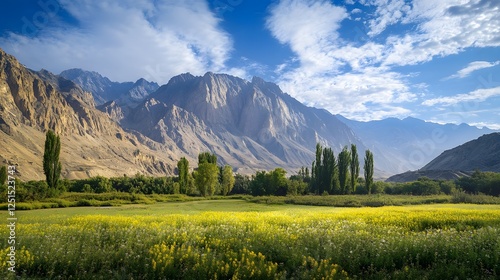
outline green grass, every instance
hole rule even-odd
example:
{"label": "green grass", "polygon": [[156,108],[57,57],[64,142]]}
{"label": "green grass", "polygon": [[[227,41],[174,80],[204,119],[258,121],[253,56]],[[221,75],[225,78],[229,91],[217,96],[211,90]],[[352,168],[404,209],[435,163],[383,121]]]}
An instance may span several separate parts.
{"label": "green grass", "polygon": [[[450,204],[414,205],[352,208],[342,207],[255,203],[239,199],[158,202],[153,204],[126,204],[115,207],[78,207],[16,211],[17,223],[18,279],[209,279],[216,275],[221,279],[229,279],[236,274],[245,279],[254,272],[253,279],[342,279],[347,275],[351,278],[366,279],[498,279],[500,275],[500,205]],[[0,253],[0,279],[13,279],[13,275],[6,272],[5,263],[1,266],[7,250]],[[0,250],[7,247],[7,227],[0,228]],[[7,211],[0,211],[0,219],[7,221]]]}

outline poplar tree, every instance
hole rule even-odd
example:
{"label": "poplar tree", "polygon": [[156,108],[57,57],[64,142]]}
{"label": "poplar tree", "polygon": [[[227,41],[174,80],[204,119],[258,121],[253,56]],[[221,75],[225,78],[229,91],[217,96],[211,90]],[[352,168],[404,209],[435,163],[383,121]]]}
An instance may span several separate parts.
{"label": "poplar tree", "polygon": [[223,195],[225,196],[229,194],[233,188],[235,181],[235,180],[231,166],[227,165],[225,165],[222,170],[222,178],[221,182],[222,194]]}
{"label": "poplar tree", "polygon": [[47,183],[50,188],[56,188],[60,177],[61,169],[61,162],[59,161],[60,149],[61,148],[60,137],[55,134],[52,130],[48,130],[46,134],[45,146],[43,160],[43,168]]}
{"label": "poplar tree", "polygon": [[177,166],[178,170],[179,182],[179,192],[182,194],[187,194],[188,187],[189,183],[189,164],[188,160],[184,157],[182,157],[178,162]]}
{"label": "poplar tree", "polygon": [[314,163],[313,161],[312,169],[311,173],[312,171],[311,186],[312,184],[311,190],[317,194],[319,194],[319,188],[321,177],[321,172],[322,160],[321,162],[323,148],[321,144],[317,143],[316,148],[316,157]]}
{"label": "poplar tree", "polygon": [[342,194],[346,194],[349,193],[348,181],[349,179],[349,170],[351,158],[350,152],[347,147],[348,146],[345,146],[340,153],[338,157],[338,161],[339,179],[340,189]]}
{"label": "poplar tree", "polygon": [[356,145],[355,144],[351,144],[351,160],[350,164],[351,186],[351,192],[355,193],[356,188],[357,180],[359,176],[359,171],[360,171],[358,154]]}
{"label": "poplar tree", "polygon": [[215,193],[216,187],[219,181],[219,169],[216,163],[217,161],[217,156],[208,152],[205,152],[198,155],[198,169],[196,173],[195,179],[195,183],[202,196],[211,196]]}
{"label": "poplar tree", "polygon": [[366,150],[365,154],[364,163],[364,170],[365,186],[368,191],[369,194],[371,194],[373,184],[374,164],[373,154],[370,150]]}

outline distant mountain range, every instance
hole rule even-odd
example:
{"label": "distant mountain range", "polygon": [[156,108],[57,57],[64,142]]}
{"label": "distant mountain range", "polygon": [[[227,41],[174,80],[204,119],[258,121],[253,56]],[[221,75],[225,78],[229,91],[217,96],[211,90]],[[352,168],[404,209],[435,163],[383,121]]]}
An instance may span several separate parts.
{"label": "distant mountain range", "polygon": [[480,137],[452,149],[445,151],[438,156],[423,167],[416,171],[411,171],[389,177],[388,181],[401,182],[413,181],[421,177],[428,177],[432,179],[454,179],[463,176],[469,176],[474,170],[485,171],[500,172],[500,133],[491,133]]}
{"label": "distant mountain range", "polygon": [[494,131],[463,125],[442,125],[411,118],[363,122],[353,121],[327,111],[306,106],[282,91],[277,85],[255,77],[250,81],[224,74],[207,73],[203,76],[194,76],[188,73],[175,76],[164,86],[141,79],[135,82],[113,82],[97,73],[77,69],[65,70],[58,76],[44,70],[37,72],[25,68],[13,57],[0,50],[0,141],[9,147],[8,152],[0,154],[0,162],[19,163],[25,179],[40,179],[44,131],[50,128],[63,135],[63,158],[66,178],[82,177],[95,175],[120,176],[138,172],[155,175],[173,172],[178,159],[185,155],[194,166],[199,152],[210,151],[216,153],[221,164],[230,164],[239,173],[252,173],[258,170],[282,167],[292,172],[313,162],[315,143],[331,147],[338,153],[344,145],[357,144],[361,160],[366,149],[372,150],[375,156],[376,176],[385,177],[408,170],[418,169],[444,150]]}

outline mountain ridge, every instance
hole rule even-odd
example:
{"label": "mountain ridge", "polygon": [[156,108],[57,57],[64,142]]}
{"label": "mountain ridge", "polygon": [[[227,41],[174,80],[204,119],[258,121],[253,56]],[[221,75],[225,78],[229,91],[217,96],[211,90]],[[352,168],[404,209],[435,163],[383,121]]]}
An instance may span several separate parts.
{"label": "mountain ridge", "polygon": [[[441,152],[452,143],[477,136],[486,130],[480,130],[474,127],[435,124],[412,118],[364,122],[350,120],[322,109],[308,107],[281,90],[279,86],[255,76],[250,81],[230,75],[207,72],[202,77],[186,73],[172,77],[167,84],[160,86],[142,79],[132,82],[122,83],[129,88],[114,96],[111,91],[104,93],[114,82],[96,72],[74,69],[63,71],[67,75],[55,75],[45,70],[37,71],[26,69],[21,65],[16,66],[23,74],[11,74],[5,64],[0,64],[3,75],[0,81],[9,87],[0,96],[0,121],[1,139],[5,142],[20,141],[30,147],[24,151],[18,146],[17,152],[29,156],[31,162],[35,162],[43,142],[43,131],[50,128],[68,135],[77,134],[83,146],[92,142],[93,151],[88,147],[76,159],[69,169],[105,169],[101,162],[103,157],[114,159],[115,169],[104,174],[116,176],[122,160],[129,174],[134,168],[131,164],[134,160],[138,162],[137,172],[144,172],[148,174],[173,173],[177,159],[185,155],[195,166],[197,154],[210,150],[218,155],[221,164],[230,164],[237,172],[249,174],[258,170],[282,167],[293,173],[302,166],[310,166],[313,160],[316,143],[332,147],[337,154],[345,145],[357,144],[361,162],[366,149],[373,150],[375,157],[376,176],[382,178],[406,170],[413,166],[422,167],[428,157]],[[20,129],[37,131],[37,136],[30,140],[28,135],[14,137],[8,133]],[[98,148],[104,148],[106,156],[97,155]],[[17,113],[26,114],[21,118],[11,118]],[[23,89],[12,94],[10,87]],[[14,57],[10,56],[6,61],[17,62]],[[50,102],[47,96],[54,98],[60,102]],[[69,146],[78,151],[77,142]],[[39,166],[35,166],[31,173],[39,172]],[[93,97],[101,98],[104,103],[100,104]],[[94,86],[96,93],[85,90]],[[2,156],[4,162],[10,161],[8,156]],[[74,81],[68,80],[62,76],[70,76]],[[8,56],[2,50],[2,59]],[[35,79],[36,85],[37,90],[32,89]],[[99,173],[93,170],[88,176]],[[89,84],[84,83],[91,77]],[[19,82],[17,76],[23,77]],[[12,97],[19,99],[13,102]]]}
{"label": "mountain ridge", "polygon": [[414,181],[421,177],[427,177],[431,179],[443,179],[447,180],[454,179],[465,176],[470,176],[475,170],[484,171],[500,172],[500,131],[494,133],[486,134],[474,140],[469,141],[465,143],[443,152],[420,169],[416,171],[409,171],[401,174],[397,174],[387,179],[387,181],[398,182],[403,182]]}
{"label": "mountain ridge", "polygon": [[95,108],[92,94],[83,90],[73,82],[44,70],[38,71],[29,70],[22,65],[12,56],[0,49],[0,141],[4,148],[0,155],[0,163],[5,164],[16,164],[19,172],[16,176],[22,180],[43,179],[42,164],[43,146],[46,131],[50,128],[62,137],[61,158],[63,165],[62,175],[67,178],[80,178],[99,175],[108,176],[122,176],[126,174],[132,175],[141,172],[157,175],[173,172],[174,157],[175,149],[169,150],[154,143],[145,137],[132,134],[125,131],[105,114]]}

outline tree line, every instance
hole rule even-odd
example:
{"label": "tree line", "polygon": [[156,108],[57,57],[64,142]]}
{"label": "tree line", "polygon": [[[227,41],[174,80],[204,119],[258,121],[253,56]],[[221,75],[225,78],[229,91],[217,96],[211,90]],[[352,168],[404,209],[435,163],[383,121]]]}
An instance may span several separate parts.
{"label": "tree line", "polygon": [[[317,194],[345,194],[356,193],[356,189],[359,184],[359,177],[360,167],[359,158],[356,145],[352,143],[349,149],[346,145],[339,154],[336,160],[334,152],[331,148],[325,147],[318,143],[316,149],[315,159],[312,164],[310,186],[310,192]],[[372,193],[374,166],[373,157],[371,150],[366,150],[364,162],[364,186],[369,193]]]}
{"label": "tree line", "polygon": [[[333,150],[318,143],[316,146],[315,157],[310,169],[304,166],[295,174],[287,177],[287,171],[282,168],[276,168],[270,171],[257,171],[253,176],[234,174],[231,165],[217,165],[217,157],[214,153],[206,152],[198,154],[198,167],[191,170],[188,160],[184,156],[177,162],[177,176],[151,177],[140,174],[130,177],[126,176],[113,178],[107,178],[100,176],[79,180],[60,179],[61,167],[59,156],[61,145],[60,137],[50,130],[46,134],[43,161],[43,168],[46,180],[42,181],[16,182],[16,195],[27,200],[37,200],[49,197],[54,197],[64,191],[77,192],[100,193],[113,191],[146,194],[177,194],[211,196],[216,195],[247,194],[256,196],[277,195],[296,195],[313,194],[320,195],[365,194],[376,193],[426,195],[445,193],[450,194],[459,189],[471,194],[479,193],[500,196],[500,173],[475,171],[470,177],[463,177],[454,181],[432,180],[424,178],[408,183],[373,182],[374,166],[373,153],[369,150],[365,150],[364,165],[364,176],[360,177],[360,164],[356,145],[345,146],[336,157]],[[7,174],[7,166],[0,166],[0,185],[4,191]]]}

